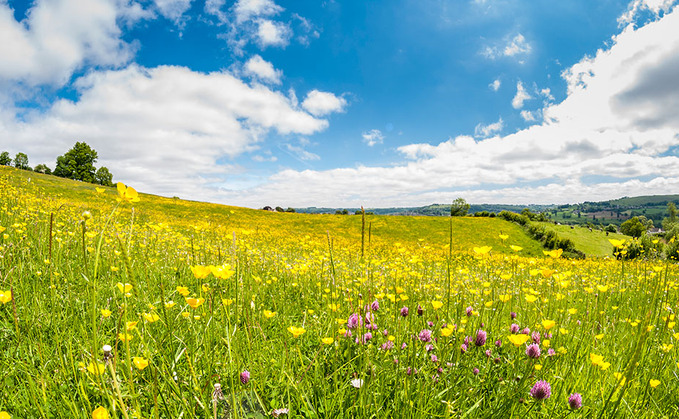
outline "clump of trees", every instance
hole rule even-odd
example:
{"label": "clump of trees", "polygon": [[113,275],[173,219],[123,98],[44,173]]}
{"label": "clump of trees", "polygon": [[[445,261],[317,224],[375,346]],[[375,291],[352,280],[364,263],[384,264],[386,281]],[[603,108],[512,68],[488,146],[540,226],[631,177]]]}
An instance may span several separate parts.
{"label": "clump of trees", "polygon": [[98,158],[97,152],[84,142],[77,142],[74,146],[63,155],[58,157],[56,163],[56,168],[52,171],[46,164],[38,164],[33,169],[29,166],[28,157],[25,153],[18,152],[13,160],[7,151],[0,152],[0,165],[13,166],[22,170],[32,170],[38,173],[47,174],[51,174],[60,177],[107,186],[113,186],[113,176],[109,169],[105,167],[95,168],[95,164]]}

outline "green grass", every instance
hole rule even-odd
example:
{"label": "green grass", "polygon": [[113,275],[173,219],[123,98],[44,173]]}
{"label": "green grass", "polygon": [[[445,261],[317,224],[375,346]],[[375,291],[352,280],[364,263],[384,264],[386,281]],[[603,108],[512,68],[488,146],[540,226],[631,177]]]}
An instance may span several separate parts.
{"label": "green grass", "polygon": [[588,256],[602,257],[607,256],[613,256],[613,247],[608,239],[630,239],[630,237],[616,233],[608,233],[598,230],[594,230],[590,231],[586,226],[575,226],[559,225],[549,222],[535,223],[544,226],[546,229],[554,231],[562,238],[570,239],[575,244],[575,248]]}

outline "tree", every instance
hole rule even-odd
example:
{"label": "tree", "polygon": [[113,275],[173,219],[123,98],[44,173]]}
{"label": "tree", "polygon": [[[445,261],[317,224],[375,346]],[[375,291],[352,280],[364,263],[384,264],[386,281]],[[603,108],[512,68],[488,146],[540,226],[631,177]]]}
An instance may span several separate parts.
{"label": "tree", "polygon": [[33,170],[38,173],[49,174],[51,174],[51,170],[47,165],[43,164],[37,164]]}
{"label": "tree", "polygon": [[113,186],[113,181],[112,183],[113,176],[108,169],[108,168],[102,166],[98,169],[97,170],[95,174],[95,179],[96,183],[97,183],[104,186]]}
{"label": "tree", "polygon": [[664,230],[667,231],[671,230],[677,223],[679,221],[677,208],[673,201],[667,204],[668,217],[662,220],[662,225]]}
{"label": "tree", "polygon": [[95,183],[95,168],[94,164],[98,157],[97,152],[84,142],[78,142],[67,152],[63,155],[58,157],[54,173],[54,175],[58,176],[91,183]]}
{"label": "tree", "polygon": [[634,237],[640,237],[647,229],[646,224],[640,220],[640,217],[634,217],[627,220],[621,224],[620,228],[620,232],[623,234]]}
{"label": "tree", "polygon": [[12,160],[10,157],[8,152],[7,151],[3,151],[0,155],[0,165],[9,166],[12,164]]}
{"label": "tree", "polygon": [[28,158],[28,156],[24,153],[20,152],[18,153],[17,153],[14,159],[14,166],[19,169],[25,170],[29,170],[30,169]]}
{"label": "tree", "polygon": [[469,210],[470,206],[464,199],[460,197],[454,200],[451,206],[451,217],[460,216],[466,216]]}

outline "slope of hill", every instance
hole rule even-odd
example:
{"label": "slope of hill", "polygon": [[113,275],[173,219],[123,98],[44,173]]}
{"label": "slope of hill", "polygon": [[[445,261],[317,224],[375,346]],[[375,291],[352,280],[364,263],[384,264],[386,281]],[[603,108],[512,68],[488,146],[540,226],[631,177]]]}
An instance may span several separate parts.
{"label": "slope of hill", "polygon": [[[362,220],[360,216],[287,213],[279,213],[224,205],[195,202],[140,193],[141,201],[135,204],[135,216],[141,222],[173,224],[188,229],[198,228],[204,230],[233,232],[237,234],[262,233],[274,236],[287,235],[297,237],[309,236],[314,239],[325,239],[328,234],[334,239],[340,239],[344,244],[361,242]],[[5,177],[10,184],[37,198],[73,207],[80,211],[89,210],[95,216],[101,216],[115,204],[116,188],[108,188],[101,194],[95,192],[95,185],[0,166],[0,176]],[[400,217],[371,215],[366,217],[366,244],[374,246],[393,246],[397,243],[414,247],[429,246],[445,251],[449,241],[450,219],[441,217],[405,216]],[[509,244],[521,246],[523,255],[542,255],[542,249],[539,243],[528,236],[520,226],[495,218],[456,217],[452,219],[453,239],[453,248],[459,250],[470,250],[475,246],[492,246],[495,251],[510,253]],[[500,233],[508,234],[511,238],[504,242],[499,238]]]}

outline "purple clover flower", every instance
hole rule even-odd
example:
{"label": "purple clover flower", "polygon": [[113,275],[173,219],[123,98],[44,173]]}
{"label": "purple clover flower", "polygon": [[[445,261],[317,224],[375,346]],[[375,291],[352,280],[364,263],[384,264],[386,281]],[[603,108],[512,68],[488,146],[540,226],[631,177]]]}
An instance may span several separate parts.
{"label": "purple clover flower", "polygon": [[534,344],[529,345],[526,350],[526,355],[530,358],[536,359],[540,357],[541,351],[539,345],[534,343]]}
{"label": "purple clover flower", "polygon": [[530,395],[537,400],[543,400],[548,399],[551,395],[551,388],[550,384],[546,381],[541,380],[537,381],[530,391]]}
{"label": "purple clover flower", "polygon": [[419,334],[419,337],[420,341],[425,342],[431,342],[431,334],[432,334],[431,330],[427,329],[423,329]]}
{"label": "purple clover flower", "polygon": [[582,407],[582,398],[580,394],[578,393],[574,393],[569,396],[568,401],[569,407],[574,410],[578,409]]}
{"label": "purple clover flower", "polygon": [[250,372],[246,370],[244,370],[244,371],[240,373],[240,379],[241,383],[245,385],[246,384],[249,382],[250,378]]}
{"label": "purple clover flower", "polygon": [[482,330],[478,330],[476,335],[475,344],[478,347],[484,346],[486,343],[487,338],[487,334],[486,332]]}
{"label": "purple clover flower", "polygon": [[407,306],[403,306],[400,311],[400,315],[403,317],[407,317],[408,315],[409,310]]}

